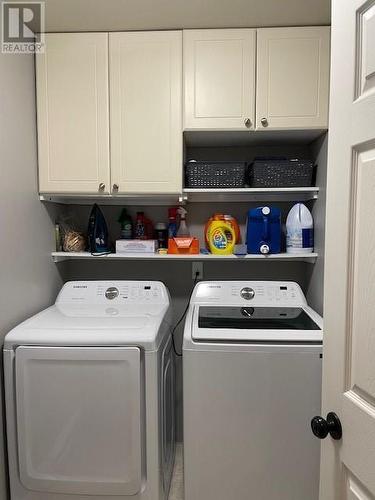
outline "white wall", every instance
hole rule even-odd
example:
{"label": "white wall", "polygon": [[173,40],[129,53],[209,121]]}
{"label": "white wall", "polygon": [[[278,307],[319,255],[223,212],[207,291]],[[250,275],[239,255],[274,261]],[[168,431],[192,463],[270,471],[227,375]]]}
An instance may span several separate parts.
{"label": "white wall", "polygon": [[[52,302],[61,283],[58,271],[51,260],[50,252],[53,247],[53,224],[49,215],[38,199],[37,192],[37,164],[34,87],[34,62],[32,56],[18,55],[4,55],[0,53],[0,181],[1,188],[0,206],[0,343],[4,336],[13,326]],[[4,467],[3,440],[0,436],[0,500],[6,499],[6,481]],[[0,434],[3,428],[0,424]]]}
{"label": "white wall", "polygon": [[327,133],[313,142],[311,146],[312,155],[315,159],[318,166],[316,184],[320,188],[319,193],[319,197],[313,206],[312,213],[314,220],[314,239],[315,251],[320,254],[315,265],[311,267],[311,275],[307,290],[307,301],[319,314],[323,315],[324,287],[324,259],[325,237],[326,205],[327,166],[327,155],[328,135]]}

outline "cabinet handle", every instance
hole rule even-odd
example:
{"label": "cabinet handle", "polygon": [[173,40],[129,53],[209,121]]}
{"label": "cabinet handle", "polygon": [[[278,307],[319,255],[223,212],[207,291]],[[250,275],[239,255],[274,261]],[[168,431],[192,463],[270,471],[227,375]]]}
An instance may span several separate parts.
{"label": "cabinet handle", "polygon": [[119,185],[115,183],[114,185],[113,183],[113,191],[118,191],[119,187]]}
{"label": "cabinet handle", "polygon": [[99,191],[104,191],[105,187],[105,184],[104,183],[100,183],[99,186]]}
{"label": "cabinet handle", "polygon": [[267,118],[263,117],[261,120],[261,123],[263,127],[267,127],[268,126],[268,122]]}
{"label": "cabinet handle", "polygon": [[244,121],[245,126],[248,128],[250,128],[252,124],[251,120],[248,118],[247,117]]}

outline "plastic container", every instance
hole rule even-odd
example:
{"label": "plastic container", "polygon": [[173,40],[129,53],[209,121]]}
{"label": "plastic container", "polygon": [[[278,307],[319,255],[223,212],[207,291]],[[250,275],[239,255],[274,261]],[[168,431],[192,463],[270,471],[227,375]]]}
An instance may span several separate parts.
{"label": "plastic container", "polygon": [[173,238],[177,236],[177,231],[178,227],[177,222],[177,212],[178,208],[176,207],[172,207],[168,209],[168,216],[169,220],[168,227],[168,238]]}
{"label": "plastic container", "polygon": [[228,222],[221,220],[215,220],[210,223],[207,232],[208,247],[212,254],[223,255],[229,255],[233,253],[236,242],[236,233],[232,225]]}
{"label": "plastic container", "polygon": [[288,213],[286,224],[287,242],[287,253],[292,253],[296,254],[313,252],[314,248],[313,227],[313,218],[308,208],[303,203],[296,203]]}
{"label": "plastic container", "polygon": [[168,239],[168,254],[199,254],[199,240],[194,237],[176,237]]}
{"label": "plastic container", "polygon": [[281,212],[280,208],[273,206],[259,206],[248,211],[247,228],[247,237],[246,241],[249,254],[263,254],[263,255],[279,253],[281,252]]}
{"label": "plastic container", "polygon": [[132,239],[133,233],[133,223],[130,215],[128,214],[126,209],[123,209],[118,220],[121,226],[121,239],[128,239],[126,240]]}
{"label": "plastic container", "polygon": [[144,212],[137,212],[136,216],[135,231],[135,239],[147,239],[146,230],[146,218],[145,220]]}
{"label": "plastic container", "polygon": [[230,215],[226,214],[216,213],[210,217],[206,224],[204,229],[205,241],[206,247],[209,248],[208,237],[208,233],[210,226],[213,221],[223,221],[231,225],[235,232],[235,244],[239,244],[241,241],[241,237],[240,228],[238,223],[236,219]]}
{"label": "plastic container", "polygon": [[168,231],[167,226],[164,222],[160,222],[155,224],[155,237],[158,243],[158,249],[167,249],[168,247]]}
{"label": "plastic container", "polygon": [[179,227],[177,233],[177,237],[190,237],[190,232],[187,225],[186,220],[187,210],[180,206],[178,209],[178,212],[180,216],[180,222]]}

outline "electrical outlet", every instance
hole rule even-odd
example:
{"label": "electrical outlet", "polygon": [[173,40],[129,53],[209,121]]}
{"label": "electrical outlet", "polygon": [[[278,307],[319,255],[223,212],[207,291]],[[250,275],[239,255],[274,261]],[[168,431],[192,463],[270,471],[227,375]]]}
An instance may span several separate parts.
{"label": "electrical outlet", "polygon": [[[203,262],[192,262],[192,279],[197,279],[197,281],[202,280],[203,278]],[[198,272],[198,277],[197,275]]]}

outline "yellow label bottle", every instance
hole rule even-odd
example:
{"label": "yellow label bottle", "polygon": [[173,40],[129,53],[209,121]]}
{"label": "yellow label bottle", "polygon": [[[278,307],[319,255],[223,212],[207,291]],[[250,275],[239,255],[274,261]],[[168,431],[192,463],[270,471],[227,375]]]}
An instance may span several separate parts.
{"label": "yellow label bottle", "polygon": [[224,221],[217,221],[213,220],[210,224],[207,231],[208,246],[212,254],[223,255],[228,255],[232,254],[234,249],[235,243],[235,232],[232,226]]}

